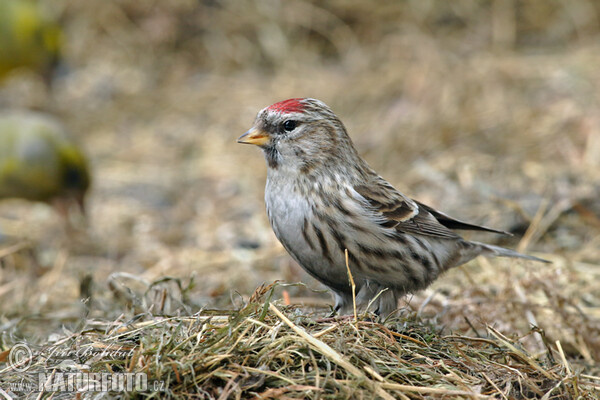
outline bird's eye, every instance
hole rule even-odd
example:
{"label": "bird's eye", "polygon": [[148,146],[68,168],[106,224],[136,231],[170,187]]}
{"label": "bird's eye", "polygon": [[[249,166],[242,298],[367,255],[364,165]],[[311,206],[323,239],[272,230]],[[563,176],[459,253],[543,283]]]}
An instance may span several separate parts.
{"label": "bird's eye", "polygon": [[285,131],[289,132],[293,131],[296,127],[297,126],[297,122],[293,120],[287,120],[283,123],[283,127]]}

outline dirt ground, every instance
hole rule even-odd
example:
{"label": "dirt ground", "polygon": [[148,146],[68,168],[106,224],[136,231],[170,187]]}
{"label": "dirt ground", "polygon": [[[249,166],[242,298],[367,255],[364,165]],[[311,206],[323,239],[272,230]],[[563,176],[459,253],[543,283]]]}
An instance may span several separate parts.
{"label": "dirt ground", "polygon": [[[60,0],[55,8],[65,32],[64,60],[67,68],[48,89],[32,72],[15,73],[0,84],[0,107],[43,109],[60,117],[90,158],[94,181],[88,199],[89,227],[71,233],[49,206],[13,200],[0,203],[0,324],[5,347],[21,338],[38,344],[83,328],[85,321],[127,321],[141,313],[157,315],[190,315],[202,309],[239,309],[263,282],[304,283],[276,288],[274,298],[280,301],[284,290],[303,310],[328,312],[331,296],[293,262],[273,235],[264,210],[265,161],[258,149],[237,144],[235,139],[252,125],[255,114],[266,105],[291,97],[314,97],[325,101],[344,122],[359,151],[375,170],[406,194],[458,218],[513,232],[512,238],[477,233],[468,237],[517,249],[552,261],[552,265],[503,259],[477,259],[444,275],[434,285],[403,300],[404,312],[416,315],[445,333],[480,335],[487,325],[520,342],[532,355],[545,351],[545,343],[560,342],[569,363],[590,375],[599,373],[600,352],[600,7],[592,1],[377,2],[341,1],[139,1],[88,2]],[[544,335],[529,334],[533,325]]]}

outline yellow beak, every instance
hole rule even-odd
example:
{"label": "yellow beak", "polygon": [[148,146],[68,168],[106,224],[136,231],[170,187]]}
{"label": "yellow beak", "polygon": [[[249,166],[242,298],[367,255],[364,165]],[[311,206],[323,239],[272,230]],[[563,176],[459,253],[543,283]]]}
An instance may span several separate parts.
{"label": "yellow beak", "polygon": [[269,140],[269,135],[265,132],[259,129],[252,128],[239,137],[237,140],[238,143],[247,144],[251,144],[259,146],[265,145]]}

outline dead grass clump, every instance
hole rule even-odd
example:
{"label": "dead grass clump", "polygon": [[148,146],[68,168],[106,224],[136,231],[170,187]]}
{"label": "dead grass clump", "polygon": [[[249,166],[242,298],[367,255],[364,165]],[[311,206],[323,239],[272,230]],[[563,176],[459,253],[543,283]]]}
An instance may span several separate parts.
{"label": "dead grass clump", "polygon": [[[89,320],[80,332],[66,334],[34,351],[32,366],[23,375],[0,373],[2,387],[17,379],[33,379],[40,371],[48,376],[57,372],[130,372],[147,374],[150,390],[134,393],[120,393],[124,397],[153,397],[222,399],[229,398],[383,398],[387,399],[458,398],[546,399],[595,398],[600,387],[600,378],[584,374],[569,364],[558,341],[541,356],[533,356],[520,344],[521,338],[508,338],[489,325],[484,337],[447,334],[409,314],[380,323],[371,316],[363,315],[358,318],[319,318],[314,315],[307,315],[296,307],[283,307],[270,302],[275,284],[259,288],[244,307],[234,312],[202,311],[192,316],[178,317],[159,317],[144,313],[129,321],[104,322]],[[60,362],[59,354],[80,354],[79,360]]]}

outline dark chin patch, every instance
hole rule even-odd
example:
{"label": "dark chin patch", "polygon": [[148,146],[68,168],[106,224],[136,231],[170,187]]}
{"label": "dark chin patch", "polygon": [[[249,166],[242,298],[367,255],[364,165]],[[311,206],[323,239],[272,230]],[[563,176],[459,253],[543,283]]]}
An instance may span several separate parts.
{"label": "dark chin patch", "polygon": [[272,146],[268,146],[263,148],[263,149],[267,163],[269,167],[275,169],[279,167],[279,158],[280,156],[278,151]]}

